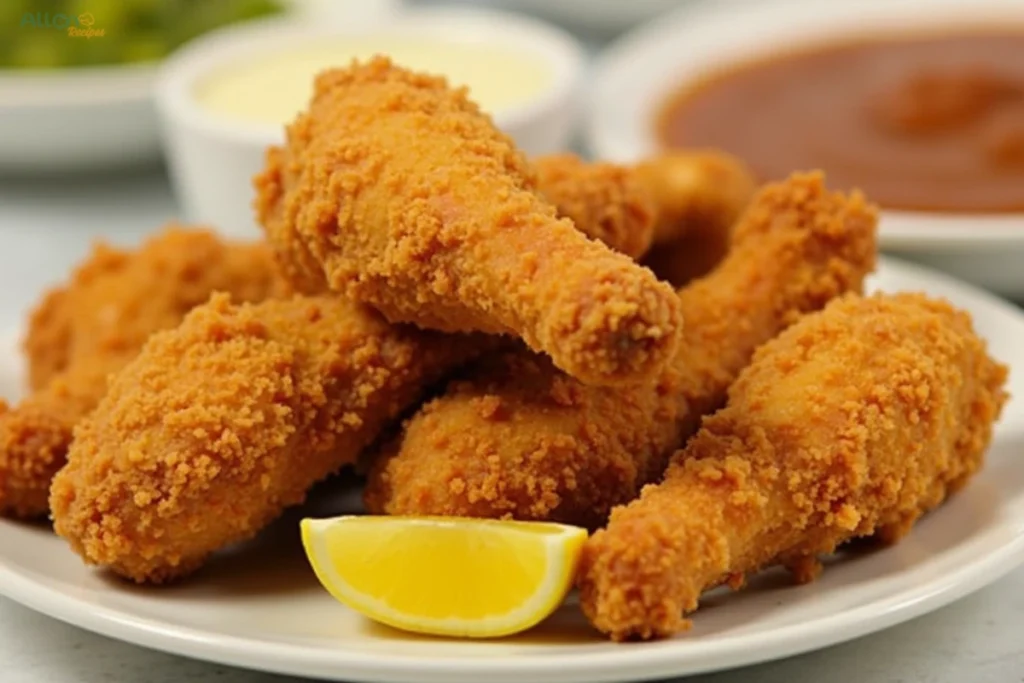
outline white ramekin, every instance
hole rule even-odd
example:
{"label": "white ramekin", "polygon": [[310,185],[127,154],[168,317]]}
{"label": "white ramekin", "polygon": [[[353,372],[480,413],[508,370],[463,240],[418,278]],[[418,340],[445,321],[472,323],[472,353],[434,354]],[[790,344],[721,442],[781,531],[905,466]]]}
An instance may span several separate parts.
{"label": "white ramekin", "polygon": [[544,154],[569,147],[578,109],[577,95],[586,55],[580,44],[567,33],[541,21],[509,13],[463,8],[429,8],[402,12],[384,22],[347,26],[314,27],[285,20],[271,20],[212,33],[189,45],[166,63],[158,79],[156,99],[162,135],[175,191],[187,220],[208,224],[233,237],[253,237],[259,234],[252,210],[252,177],[262,168],[266,147],[284,142],[284,126],[258,124],[226,118],[206,110],[193,98],[196,82],[213,67],[245,58],[336,36],[368,35],[381,30],[418,37],[435,36],[450,40],[499,41],[548,60],[554,75],[551,85],[528,102],[491,112],[497,125],[513,137],[528,154]]}

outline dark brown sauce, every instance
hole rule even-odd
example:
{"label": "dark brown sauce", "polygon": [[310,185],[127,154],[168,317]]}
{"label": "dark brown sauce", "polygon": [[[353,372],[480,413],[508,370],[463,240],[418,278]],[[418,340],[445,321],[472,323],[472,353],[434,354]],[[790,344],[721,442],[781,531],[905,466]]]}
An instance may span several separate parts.
{"label": "dark brown sauce", "polygon": [[833,44],[749,64],[713,76],[671,98],[657,122],[665,147],[716,147],[744,159],[763,181],[779,179],[796,170],[823,168],[834,188],[861,188],[869,198],[887,208],[947,212],[1003,213],[1024,211],[1024,28],[1011,32],[987,32],[894,37]]}

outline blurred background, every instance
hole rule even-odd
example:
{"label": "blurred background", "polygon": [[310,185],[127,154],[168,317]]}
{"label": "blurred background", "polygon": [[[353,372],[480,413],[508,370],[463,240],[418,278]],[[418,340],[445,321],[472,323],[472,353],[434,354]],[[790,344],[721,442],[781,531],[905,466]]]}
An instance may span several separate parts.
{"label": "blurred background", "polygon": [[251,176],[259,169],[265,148],[283,139],[284,127],[306,103],[313,74],[325,67],[384,51],[404,65],[446,75],[469,92],[530,155],[570,151],[595,159],[632,163],[672,149],[715,150],[735,156],[761,183],[797,170],[823,168],[837,189],[861,188],[883,207],[882,246],[887,252],[939,268],[1012,300],[1024,301],[1024,0],[829,0],[486,0],[451,2],[412,0],[5,0],[0,5],[0,273],[8,278],[0,289],[0,324],[15,324],[40,288],[61,278],[95,238],[130,244],[172,219],[206,223],[242,239],[259,235],[251,214]]}

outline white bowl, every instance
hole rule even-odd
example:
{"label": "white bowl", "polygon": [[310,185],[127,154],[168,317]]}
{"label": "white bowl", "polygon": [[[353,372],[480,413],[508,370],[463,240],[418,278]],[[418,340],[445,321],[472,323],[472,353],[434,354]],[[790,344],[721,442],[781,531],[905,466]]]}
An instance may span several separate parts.
{"label": "white bowl", "polygon": [[[986,23],[996,27],[1017,26],[1024,32],[1024,3],[1019,0],[831,0],[822,3],[805,0],[761,0],[757,2],[717,2],[686,8],[662,17],[627,34],[604,53],[595,67],[586,132],[589,149],[598,157],[627,162],[655,153],[660,148],[653,123],[658,109],[671,93],[724,67],[799,46],[880,32],[919,32],[934,28]],[[884,250],[936,267],[1004,295],[1024,300],[1024,214],[984,215],[961,215],[885,210],[882,215],[879,240]],[[756,112],[751,112],[751,125],[756,125]]]}
{"label": "white bowl", "polygon": [[317,40],[384,33],[390,36],[433,37],[455,41],[496,42],[538,55],[550,63],[554,77],[551,85],[526,103],[491,112],[496,124],[515,139],[518,145],[529,154],[548,153],[568,148],[577,112],[578,85],[586,61],[582,47],[568,34],[543,22],[514,14],[476,9],[429,8],[402,13],[384,25],[348,27],[337,26],[314,29],[282,20],[217,32],[199,39],[169,60],[161,74],[157,94],[157,104],[175,191],[187,219],[210,224],[233,236],[255,236],[258,232],[251,206],[253,195],[252,178],[263,166],[266,147],[284,142],[284,125],[259,124],[232,119],[207,111],[193,96],[196,83],[210,68],[276,50],[285,50]]}
{"label": "white bowl", "polygon": [[[0,174],[32,175],[101,170],[158,162],[161,156],[160,138],[153,101],[153,90],[159,66],[149,64],[65,68],[49,70],[0,70]],[[296,20],[347,25],[379,19],[393,15],[401,0],[283,0],[288,14]]]}

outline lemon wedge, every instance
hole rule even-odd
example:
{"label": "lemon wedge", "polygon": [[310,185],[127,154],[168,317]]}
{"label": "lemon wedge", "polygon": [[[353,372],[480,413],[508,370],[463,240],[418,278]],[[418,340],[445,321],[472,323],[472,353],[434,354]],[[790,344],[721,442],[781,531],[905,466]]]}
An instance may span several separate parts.
{"label": "lemon wedge", "polygon": [[497,637],[523,631],[542,621],[559,606],[570,589],[587,531],[581,528],[551,523],[502,521],[459,518],[350,516],[325,519],[305,519],[300,523],[304,548],[318,579],[336,599],[373,620],[407,631],[438,635],[478,638]]}

